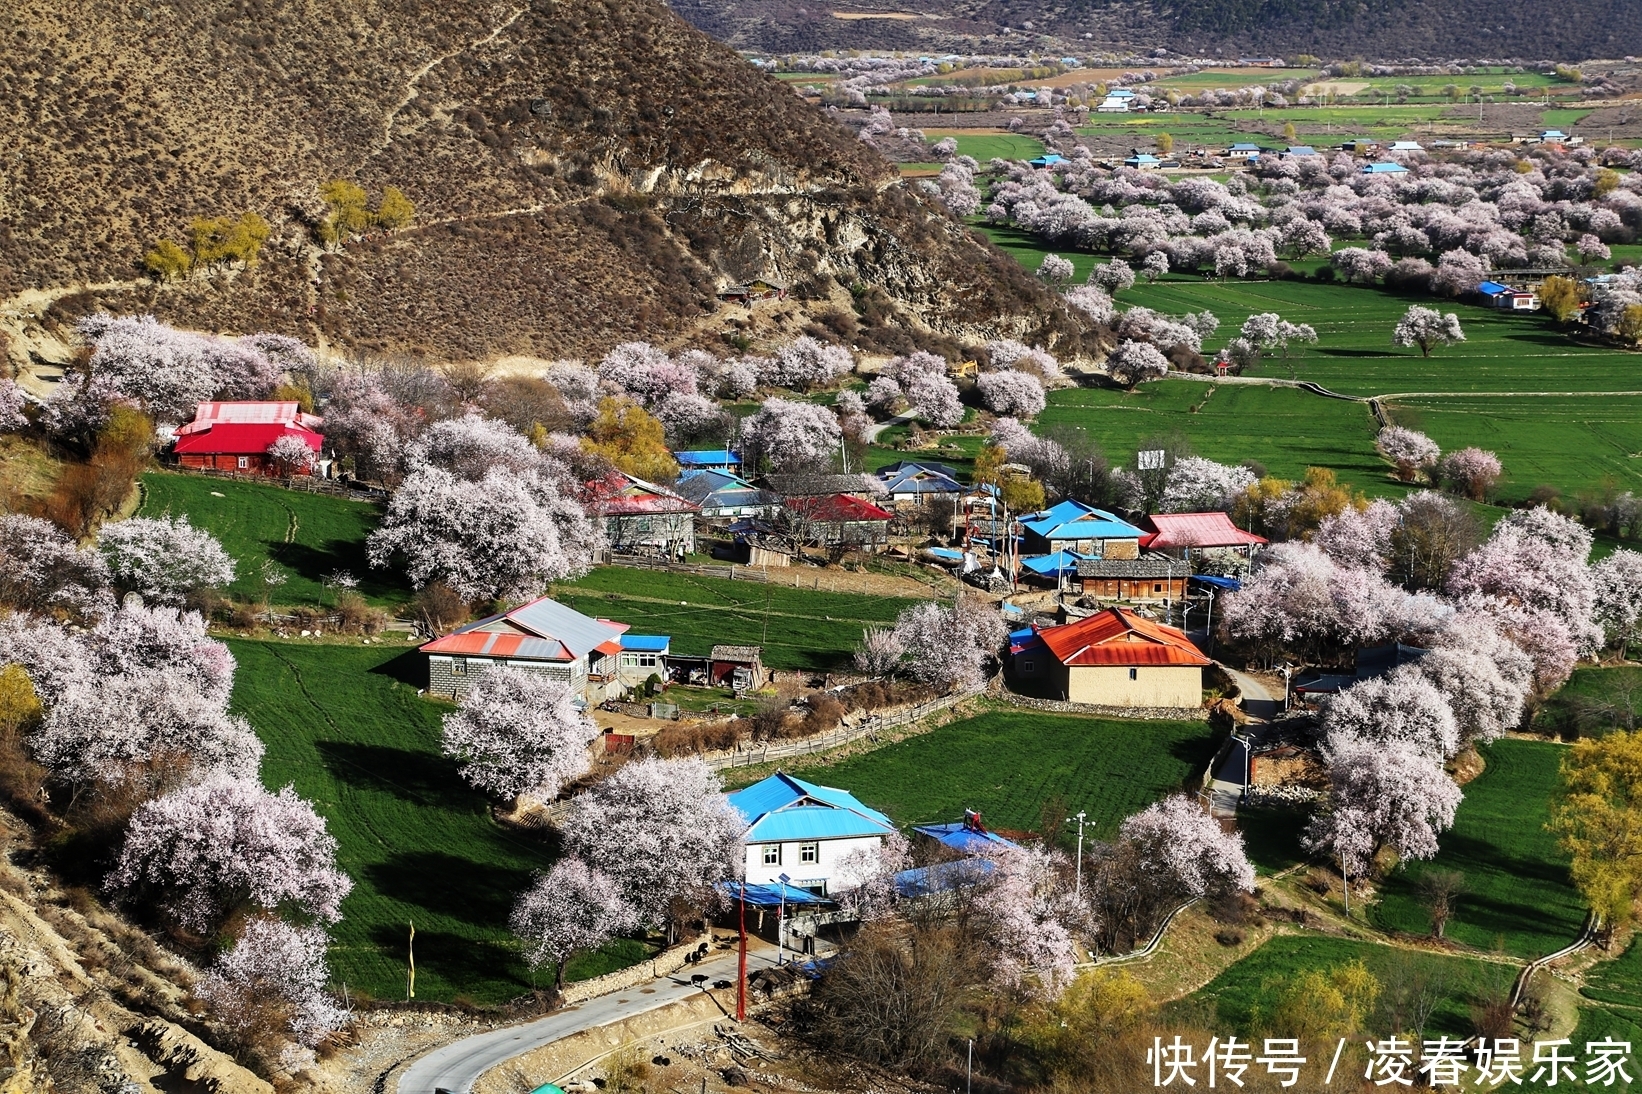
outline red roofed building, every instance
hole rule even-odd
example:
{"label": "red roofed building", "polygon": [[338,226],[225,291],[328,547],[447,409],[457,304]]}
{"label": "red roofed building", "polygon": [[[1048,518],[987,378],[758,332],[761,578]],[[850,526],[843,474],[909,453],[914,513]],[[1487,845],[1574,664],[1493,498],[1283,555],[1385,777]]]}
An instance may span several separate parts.
{"label": "red roofed building", "polygon": [[219,423],[256,423],[265,424],[290,422],[309,430],[316,430],[323,422],[319,416],[302,412],[296,401],[214,401],[197,404],[195,420],[178,428],[177,435],[183,435],[206,431]]}
{"label": "red roofed building", "polygon": [[1140,540],[1141,549],[1152,551],[1179,551],[1182,557],[1189,558],[1193,548],[1242,549],[1246,554],[1268,543],[1267,539],[1238,529],[1225,512],[1202,512],[1198,513],[1158,514],[1145,517],[1141,523],[1143,534]]}
{"label": "red roofed building", "polygon": [[668,489],[620,472],[613,472],[604,478],[584,485],[584,507],[589,515],[602,519],[610,551],[620,554],[649,554],[671,559],[680,559],[696,550],[695,519],[702,509],[699,505]]}
{"label": "red roofed building", "polygon": [[528,670],[562,680],[590,703],[603,702],[607,685],[616,688],[622,634],[630,628],[625,624],[589,617],[545,597],[513,609],[466,625],[419,648],[429,659],[429,693],[458,700],[467,694],[477,676],[498,664]]}
{"label": "red roofed building", "polygon": [[1012,671],[1020,681],[1040,681],[1056,697],[1073,702],[1110,707],[1164,708],[1198,708],[1202,702],[1202,669],[1212,663],[1182,631],[1144,618],[1123,608],[1109,608],[1083,619],[1058,626],[1035,628],[1031,636],[1012,641]]}
{"label": "red roofed building", "polygon": [[785,520],[801,543],[822,547],[840,547],[858,550],[875,551],[887,546],[890,522],[894,514],[868,501],[845,492],[812,496],[788,496],[783,503]]}
{"label": "red roofed building", "polygon": [[[178,435],[172,449],[181,467],[272,475],[282,472],[267,455],[268,448],[278,439],[288,436],[299,438],[317,457],[324,441],[321,435],[293,421],[255,422],[219,421]],[[307,468],[294,473],[309,474]],[[198,425],[197,421],[184,429]]]}

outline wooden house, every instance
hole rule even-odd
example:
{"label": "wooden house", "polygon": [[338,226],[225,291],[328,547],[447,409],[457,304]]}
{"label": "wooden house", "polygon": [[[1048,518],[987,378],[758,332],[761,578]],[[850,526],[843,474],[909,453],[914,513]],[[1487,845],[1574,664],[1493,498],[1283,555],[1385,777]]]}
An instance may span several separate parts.
{"label": "wooden house", "polygon": [[323,438],[315,429],[322,419],[302,412],[297,402],[208,402],[197,405],[195,419],[178,428],[171,450],[180,467],[270,475],[286,473],[309,474],[309,468],[289,469],[277,467],[267,454],[270,447],[282,437],[296,437],[317,456],[322,449]]}

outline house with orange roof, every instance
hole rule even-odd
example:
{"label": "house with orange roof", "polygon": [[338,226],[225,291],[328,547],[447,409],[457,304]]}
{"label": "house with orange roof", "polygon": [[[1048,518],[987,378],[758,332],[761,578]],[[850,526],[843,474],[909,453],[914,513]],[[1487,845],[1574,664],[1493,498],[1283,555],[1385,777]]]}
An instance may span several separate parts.
{"label": "house with orange roof", "polygon": [[1070,702],[1112,707],[1197,709],[1202,704],[1203,669],[1214,663],[1197,649],[1184,632],[1115,606],[1085,618],[1057,626],[1035,627],[1011,635],[1011,676],[1027,689]]}
{"label": "house with orange roof", "polygon": [[627,624],[586,616],[546,597],[466,625],[419,647],[428,658],[429,694],[460,700],[480,675],[499,665],[539,673],[566,682],[575,693],[593,705],[615,696],[627,686],[620,680],[624,640],[636,649]]}

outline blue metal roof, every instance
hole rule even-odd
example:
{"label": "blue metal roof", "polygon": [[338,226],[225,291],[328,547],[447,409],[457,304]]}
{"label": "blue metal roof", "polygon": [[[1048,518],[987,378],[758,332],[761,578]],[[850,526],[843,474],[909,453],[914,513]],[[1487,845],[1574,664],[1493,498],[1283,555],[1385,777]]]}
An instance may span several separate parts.
{"label": "blue metal roof", "polygon": [[620,638],[621,648],[625,651],[650,652],[662,653],[668,651],[670,643],[670,636],[640,635],[625,633]]}
{"label": "blue metal roof", "polygon": [[1029,531],[1047,539],[1126,538],[1139,539],[1143,531],[1111,514],[1068,498],[1047,510],[1021,517],[1020,524]]}
{"label": "blue metal roof", "polygon": [[742,883],[735,881],[718,882],[717,888],[731,900],[745,899],[746,904],[756,907],[777,907],[784,902],[788,905],[825,905],[833,902],[809,890],[775,882],[767,884]]}
{"label": "blue metal roof", "polygon": [[1236,578],[1205,575],[1194,575],[1190,577],[1190,581],[1210,586],[1216,589],[1231,591],[1238,591],[1241,587],[1240,581]]}
{"label": "blue metal roof", "polygon": [[1479,283],[1477,290],[1481,293],[1492,296],[1504,293],[1508,293],[1512,291],[1509,287],[1501,283],[1489,280]]}
{"label": "blue metal roof", "polygon": [[924,494],[953,494],[962,492],[962,486],[953,478],[940,472],[913,465],[887,476],[880,474],[888,494],[911,493],[920,496]]}
{"label": "blue metal roof", "polygon": [[966,854],[995,847],[1016,848],[1017,844],[992,832],[979,831],[960,821],[950,823],[915,826],[914,831],[933,839],[948,847]]}
{"label": "blue metal roof", "polygon": [[682,467],[697,467],[711,465],[738,465],[742,462],[737,455],[727,450],[687,450],[673,453],[675,461]]}
{"label": "blue metal roof", "polygon": [[963,859],[899,872],[894,877],[894,884],[898,895],[904,898],[917,898],[975,883],[996,868],[994,862],[982,859]]}
{"label": "blue metal roof", "polygon": [[893,824],[885,814],[867,807],[847,791],[812,784],[782,773],[778,773],[728,796],[729,804],[739,812],[749,825],[745,838],[751,842],[800,840],[888,834],[894,830]]}
{"label": "blue metal roof", "polygon": [[1230,151],[1234,152],[1247,151],[1257,152],[1261,151],[1261,147],[1257,144],[1244,142],[1239,142],[1232,145]]}
{"label": "blue metal roof", "polygon": [[683,497],[703,507],[770,504],[764,491],[730,472],[714,469],[698,469],[684,472],[678,481],[677,492]]}
{"label": "blue metal roof", "polygon": [[1378,174],[1393,173],[1407,173],[1407,168],[1400,164],[1387,162],[1379,162],[1363,165],[1362,173]]}
{"label": "blue metal roof", "polygon": [[1037,575],[1045,577],[1054,577],[1069,572],[1076,573],[1077,561],[1084,557],[1076,552],[1063,550],[1046,555],[1021,559],[1021,566]]}

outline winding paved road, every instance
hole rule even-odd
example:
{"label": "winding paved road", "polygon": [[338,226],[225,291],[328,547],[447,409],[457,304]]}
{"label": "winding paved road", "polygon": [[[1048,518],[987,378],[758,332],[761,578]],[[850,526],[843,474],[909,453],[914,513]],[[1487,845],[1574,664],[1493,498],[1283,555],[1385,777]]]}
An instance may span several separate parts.
{"label": "winding paved road", "polygon": [[[419,1058],[402,1073],[397,1084],[397,1094],[434,1094],[438,1090],[467,1094],[483,1073],[517,1056],[583,1031],[616,1022],[695,996],[705,990],[689,983],[691,974],[707,974],[709,981],[735,978],[737,957],[734,950],[628,991],[600,996],[528,1023],[501,1028],[448,1043]],[[748,972],[774,966],[774,952],[749,951]]]}

